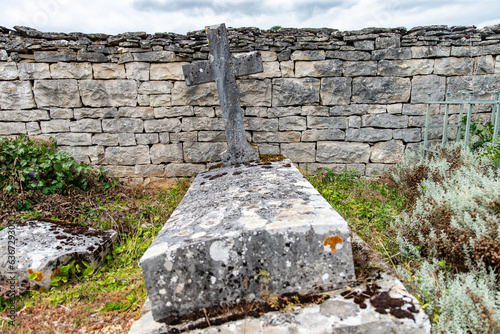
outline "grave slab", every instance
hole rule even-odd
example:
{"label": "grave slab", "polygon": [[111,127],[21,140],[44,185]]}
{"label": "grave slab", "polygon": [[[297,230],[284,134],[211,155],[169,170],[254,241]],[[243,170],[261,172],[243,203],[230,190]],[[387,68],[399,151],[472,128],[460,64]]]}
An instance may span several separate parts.
{"label": "grave slab", "polygon": [[199,173],[183,199],[152,244],[141,259],[141,266],[152,308],[152,315],[156,321],[173,324],[181,317],[222,305],[232,305],[245,301],[262,301],[261,285],[263,276],[269,278],[268,287],[269,293],[309,293],[318,288],[329,290],[343,286],[355,278],[349,230],[346,222],[313,187],[289,160],[262,163],[254,162],[213,169]]}
{"label": "grave slab", "polygon": [[[31,281],[35,287],[51,288],[51,275],[58,269],[74,260],[78,263],[82,260],[98,268],[106,256],[110,253],[118,235],[115,231],[111,230],[104,231],[62,221],[49,222],[33,220],[22,223],[18,223],[5,228],[0,231],[0,243],[5,246],[6,252],[2,252],[0,256],[0,275],[8,279],[15,276],[17,281],[28,281],[29,274],[28,269],[42,273],[43,277],[40,281]],[[86,267],[80,264],[83,269]]]}
{"label": "grave slab", "polygon": [[[240,315],[236,320],[230,320],[235,315],[230,313],[210,318],[204,316],[174,325],[167,325],[154,320],[151,311],[151,301],[147,299],[141,310],[141,318],[134,322],[128,334],[152,334],[184,332],[191,334],[226,334],[233,333],[256,334],[279,333],[287,334],[304,333],[316,333],[355,334],[368,333],[372,334],[403,333],[427,334],[431,332],[431,325],[428,317],[415,297],[411,295],[383,262],[381,258],[359,237],[352,234],[352,244],[356,265],[365,268],[369,267],[374,269],[369,275],[360,278],[355,282],[351,282],[345,288],[322,293],[329,298],[320,303],[305,305],[295,305],[287,310],[266,312],[258,317]],[[367,297],[362,300],[367,291]],[[220,319],[230,319],[225,321]]]}

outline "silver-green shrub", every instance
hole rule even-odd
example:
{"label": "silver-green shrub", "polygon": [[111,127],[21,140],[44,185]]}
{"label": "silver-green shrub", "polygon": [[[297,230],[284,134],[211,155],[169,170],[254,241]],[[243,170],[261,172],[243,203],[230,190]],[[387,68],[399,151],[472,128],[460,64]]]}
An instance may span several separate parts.
{"label": "silver-green shrub", "polygon": [[397,241],[403,255],[416,258],[421,265],[409,274],[409,281],[423,304],[427,304],[425,309],[435,321],[434,331],[438,333],[483,333],[486,329],[491,333],[500,332],[500,286],[496,283],[500,261],[500,178],[489,156],[481,156],[481,152],[465,152],[459,144],[453,144],[424,160],[411,155],[395,169],[393,179],[410,199],[410,207],[393,226],[398,232]]}

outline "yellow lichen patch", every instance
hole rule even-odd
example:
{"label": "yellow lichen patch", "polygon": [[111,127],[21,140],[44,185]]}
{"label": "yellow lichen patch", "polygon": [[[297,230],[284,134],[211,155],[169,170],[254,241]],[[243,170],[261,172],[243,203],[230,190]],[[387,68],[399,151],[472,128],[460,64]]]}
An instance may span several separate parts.
{"label": "yellow lichen patch", "polygon": [[260,156],[260,160],[263,162],[278,161],[285,160],[286,158],[286,157],[280,154],[261,154]]}
{"label": "yellow lichen patch", "polygon": [[336,246],[343,243],[343,239],[338,235],[333,235],[335,236],[329,236],[326,238],[325,239],[323,243],[323,246],[330,246],[330,248],[332,252],[336,252],[337,251]]}

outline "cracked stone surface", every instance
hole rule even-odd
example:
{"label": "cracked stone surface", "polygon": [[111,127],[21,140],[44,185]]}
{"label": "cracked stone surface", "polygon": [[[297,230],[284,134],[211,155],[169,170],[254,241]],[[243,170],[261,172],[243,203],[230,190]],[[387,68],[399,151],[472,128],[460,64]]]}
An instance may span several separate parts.
{"label": "cracked stone surface", "polygon": [[50,278],[54,271],[74,260],[88,262],[97,269],[101,264],[107,254],[111,252],[112,246],[118,235],[114,230],[102,231],[72,223],[35,221],[15,224],[0,231],[0,242],[8,250],[0,255],[0,276],[10,279],[14,274],[18,281],[28,281],[28,269],[42,273],[43,277],[40,281],[31,282],[36,286],[51,288]]}
{"label": "cracked stone surface", "polygon": [[276,293],[309,292],[320,286],[327,290],[347,285],[347,281],[355,279],[349,231],[346,221],[339,215],[288,160],[273,162],[239,164],[200,172],[183,199],[152,244],[140,260],[155,320],[167,323],[175,322],[178,317],[221,304],[229,305],[244,301],[257,301],[262,299],[260,288],[263,270],[270,275],[269,290]]}

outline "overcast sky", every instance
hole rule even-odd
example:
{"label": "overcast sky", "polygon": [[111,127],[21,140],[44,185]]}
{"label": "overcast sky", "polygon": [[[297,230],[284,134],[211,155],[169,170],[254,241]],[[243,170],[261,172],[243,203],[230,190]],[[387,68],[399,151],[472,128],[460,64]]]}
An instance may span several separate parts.
{"label": "overcast sky", "polygon": [[144,31],[148,33],[161,32],[174,32],[184,34],[189,31],[200,30],[206,26],[224,22],[230,27],[241,27],[250,26],[266,29],[276,26],[289,27],[327,27],[342,30],[355,30],[367,27],[402,27],[411,28],[416,26],[440,24],[452,25],[475,25],[479,28],[500,23],[500,0],[331,0],[264,0],[260,1],[240,0],[52,0],[0,0],[0,25],[11,29],[16,25],[32,27],[45,32],[74,32],[118,34],[123,32]]}

